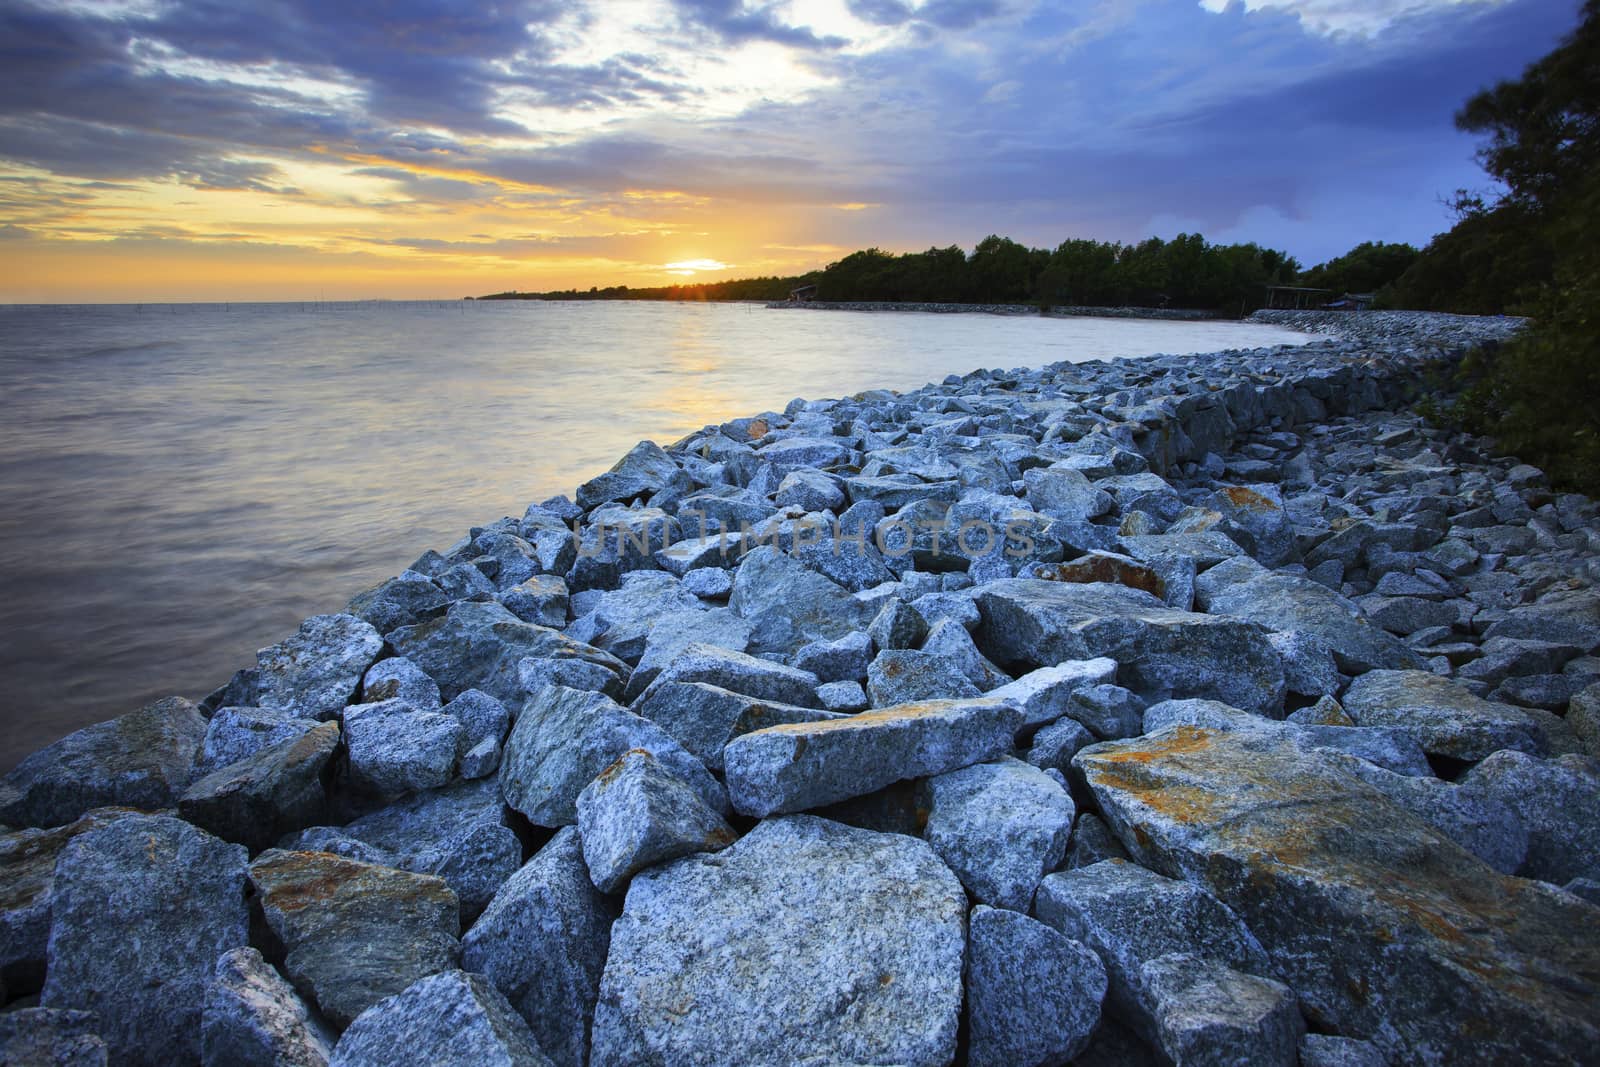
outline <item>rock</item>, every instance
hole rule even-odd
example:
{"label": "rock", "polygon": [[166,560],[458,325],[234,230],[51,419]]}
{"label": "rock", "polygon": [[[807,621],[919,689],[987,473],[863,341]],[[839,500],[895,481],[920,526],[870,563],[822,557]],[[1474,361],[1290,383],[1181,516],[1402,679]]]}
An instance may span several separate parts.
{"label": "rock", "polygon": [[97,1022],[94,1013],[33,1007],[12,1009],[0,1014],[0,1062],[17,1067],[105,1067],[108,1061],[108,1048],[96,1032]]}
{"label": "rock", "polygon": [[190,785],[176,805],[182,818],[223,839],[244,845],[253,852],[265,848],[284,834],[318,821],[327,803],[322,775],[338,746],[340,729],[337,723],[323,723],[299,737],[262,750],[244,760],[219,769]]}
{"label": "rock", "polygon": [[970,915],[966,975],[967,1063],[972,1067],[1032,1067],[1069,1062],[1086,1048],[1099,1020],[1107,985],[1106,972],[1098,957],[1086,946],[1025,915],[978,905]]}
{"label": "rock", "polygon": [[462,966],[491,980],[533,1030],[539,1046],[558,1067],[581,1067],[588,1059],[590,1025],[609,946],[613,907],[591,882],[582,854],[578,830],[571,826],[561,830],[530,861],[507,880],[483,914],[463,938]]}
{"label": "rock", "polygon": [[[1570,936],[1590,915],[1589,906],[1542,883],[1502,876],[1321,754],[1302,751],[1274,732],[1223,732],[1181,727],[1133,740],[1104,744],[1080,752],[1074,762],[1119,838],[1135,858],[1164,873],[1204,884],[1241,917],[1269,952],[1316,1027],[1376,1042],[1390,1058],[1485,1063],[1529,1058],[1562,1060],[1600,1035],[1592,1010],[1593,975],[1600,972],[1600,944]],[[1040,902],[1048,897],[1054,875],[1041,886]]]}
{"label": "rock", "polygon": [[1040,879],[1059,865],[1065,854],[1075,814],[1074,804],[1064,788],[1042,770],[1016,759],[978,764],[929,778],[922,784],[921,805],[928,813],[923,836],[981,904],[1027,913]]}
{"label": "rock", "polygon": [[320,725],[318,720],[298,717],[279,709],[265,709],[246,707],[221,707],[214,712],[207,726],[204,740],[194,770],[195,777],[200,777],[249,757],[264,749],[298,738]]}
{"label": "rock", "polygon": [[1120,554],[1101,551],[1091,551],[1072,560],[1060,563],[1036,564],[1029,567],[1029,577],[1046,580],[1078,584],[1103,583],[1120,585],[1149,593],[1169,604],[1167,583],[1155,566],[1142,563]]}
{"label": "rock", "polygon": [[976,699],[965,701],[934,701],[895,707],[823,722],[782,725],[741,735],[724,749],[724,765],[730,798],[736,811],[756,817],[803,810],[872,792],[902,779],[932,776],[989,759],[1010,750],[1021,714],[1009,704]]}
{"label": "rock", "polygon": [[1141,978],[1154,1007],[1160,1044],[1174,1062],[1197,1067],[1208,1065],[1248,1064],[1264,1067],[1298,1067],[1298,1045],[1306,1029],[1292,990],[1280,982],[1240,972],[1207,958],[1173,953],[1144,963]]}
{"label": "rock", "polygon": [[823,721],[836,716],[828,712],[768,701],[701,682],[680,682],[657,679],[634,703],[632,711],[657,724],[690,753],[715,772],[723,768],[723,749],[733,738],[752,731],[786,723]]}
{"label": "rock", "polygon": [[683,859],[636,875],[613,933],[594,1023],[594,1067],[652,1062],[718,1064],[789,1063],[800,1049],[818,1063],[946,1064],[954,1057],[961,1000],[966,900],[959,884],[923,841],[860,830],[814,817],[796,816],[765,821],[721,854]]}
{"label": "rock", "polygon": [[809,672],[709,644],[690,644],[656,675],[655,681],[665,683],[703,683],[768,701],[808,707],[816,707],[817,677]]}
{"label": "rock", "polygon": [[414,572],[407,572],[357,596],[349,602],[346,612],[368,623],[381,635],[403,626],[411,625],[446,609],[451,601],[442,590],[425,576]]}
{"label": "rock", "polygon": [[1331,696],[1321,696],[1314,705],[1298,709],[1286,716],[1286,721],[1300,725],[1308,725],[1343,727],[1352,727],[1356,725],[1336,699]]}
{"label": "rock", "polygon": [[0,992],[12,999],[38,992],[44,981],[54,888],[53,873],[61,852],[73,838],[128,813],[133,809],[110,808],[93,810],[68,825],[46,829],[26,829],[0,836]]}
{"label": "rock", "polygon": [[1297,555],[1294,528],[1284,508],[1283,499],[1278,487],[1267,483],[1244,486],[1222,486],[1208,499],[1209,506],[1219,512],[1223,519],[1222,530],[1264,565],[1275,568]]}
{"label": "rock", "polygon": [[1034,735],[1031,746],[1025,756],[1026,762],[1045,770],[1055,770],[1064,774],[1069,770],[1071,758],[1077,751],[1097,741],[1096,737],[1074,719],[1064,718],[1042,728]]}
{"label": "rock", "polygon": [[837,511],[845,504],[845,495],[836,479],[813,469],[797,469],[789,472],[779,485],[773,500],[780,507],[796,505],[806,512]]}
{"label": "rock", "polygon": [[595,778],[577,798],[577,814],[585,861],[595,885],[605,893],[618,892],[639,869],[696,852],[715,852],[730,845],[737,836],[719,814],[707,807],[690,787],[667,772],[649,752],[631,749]]}
{"label": "rock", "polygon": [[1276,631],[1306,633],[1322,640],[1335,656],[1340,668],[1350,674],[1375,669],[1409,668],[1421,665],[1415,654],[1398,639],[1369,622],[1355,603],[1307,578],[1249,568],[1246,561],[1232,561],[1207,571],[1196,580],[1196,601],[1206,612],[1254,621]]}
{"label": "rock", "polygon": [[438,684],[413,662],[403,657],[393,657],[376,663],[368,669],[362,680],[362,703],[375,703],[392,699],[402,700],[421,710],[432,710],[438,708],[442,702]]}
{"label": "rock", "polygon": [[454,777],[462,730],[459,720],[440,711],[422,711],[398,699],[349,707],[344,716],[351,780],[359,787],[384,796],[395,796],[445,785]]}
{"label": "rock", "polygon": [[1581,750],[1591,757],[1600,758],[1600,683],[1589,686],[1573,695],[1565,718],[1578,740]]}
{"label": "rock", "polygon": [[723,790],[702,764],[657,724],[625,710],[601,695],[551,686],[526,704],[507,742],[498,778],[505,801],[536,825],[556,828],[577,822],[576,799],[583,789],[602,771],[629,750],[637,748],[650,752],[668,771],[683,780],[716,812],[728,810]]}
{"label": "rock", "polygon": [[1253,623],[1169,609],[1152,595],[1118,586],[1099,584],[1081,586],[1035,580],[1016,579],[993,582],[974,591],[984,621],[979,633],[979,645],[990,659],[1005,666],[1023,664],[1036,667],[1106,656],[1119,662],[1118,682],[1149,699],[1189,696],[1214,698],[1248,710],[1273,713],[1281,708],[1284,690],[1283,667],[1263,628]]}
{"label": "rock", "polygon": [[1101,684],[1077,689],[1069,700],[1067,714],[1102,739],[1114,739],[1136,735],[1142,732],[1145,703],[1129,690],[1117,685]]}
{"label": "rock", "polygon": [[558,629],[567,624],[569,605],[569,589],[563,578],[553,574],[541,574],[529,577],[500,594],[499,600],[510,612],[525,622]]}
{"label": "rock", "polygon": [[729,571],[711,567],[704,567],[691,570],[682,577],[682,589],[704,599],[722,599],[729,596],[733,588],[733,576]]}
{"label": "rock", "polygon": [[1028,504],[1034,511],[1070,521],[1089,521],[1112,510],[1114,503],[1110,494],[1096,487],[1079,470],[1052,467],[1030,469],[1024,473]]}
{"label": "rock", "polygon": [[1408,733],[1399,729],[1380,727],[1358,728],[1278,723],[1257,717],[1214,701],[1187,700],[1162,702],[1145,710],[1143,732],[1149,734],[1180,725],[1226,730],[1246,730],[1269,733],[1305,750],[1330,749],[1355,756],[1398,774],[1417,776],[1432,776],[1432,770],[1422,749]]}
{"label": "rock", "polygon": [[1468,761],[1479,760],[1500,749],[1511,748],[1538,754],[1548,751],[1544,730],[1540,722],[1524,710],[1483,700],[1455,683],[1426,671],[1373,671],[1356,678],[1342,699],[1343,708],[1362,726],[1393,726],[1412,734],[1427,753]]}
{"label": "rock", "polygon": [[1338,669],[1332,650],[1323,639],[1303,631],[1289,631],[1270,634],[1269,639],[1282,658],[1287,691],[1298,695],[1313,697],[1330,697],[1342,688],[1343,679]]}
{"label": "rock", "polygon": [[1513,872],[1560,886],[1574,878],[1600,879],[1600,761],[1574,754],[1546,760],[1508,749],[1492,754],[1462,776],[1459,789],[1491,811],[1512,813],[1527,835],[1526,861]]}
{"label": "rock", "polygon": [[[910,605],[932,628],[942,620],[949,620],[957,623],[969,632],[975,631],[981,621],[981,616],[970,597],[960,592],[943,591],[917,596]],[[959,572],[948,572],[947,578],[953,580],[967,577]]]}
{"label": "rock", "polygon": [[1600,881],[1587,878],[1575,878],[1563,886],[1564,891],[1599,907],[1600,907]]}
{"label": "rock", "polygon": [[451,700],[468,689],[480,689],[510,706],[518,706],[530,693],[522,684],[518,668],[523,659],[553,660],[599,668],[625,680],[628,666],[613,656],[547,628],[526,623],[496,602],[462,602],[453,604],[446,615],[395,631],[386,636],[397,652],[411,659],[439,683],[443,699]]}
{"label": "rock", "polygon": [[867,691],[872,705],[880,708],[932,700],[943,700],[980,697],[982,693],[949,658],[912,649],[889,649],[878,654],[868,669]]}
{"label": "rock", "polygon": [[458,739],[458,751],[465,761],[466,754],[484,745],[488,746],[488,755],[477,763],[470,775],[463,764],[462,771],[463,777],[478,778],[493,772],[498,766],[502,744],[510,727],[510,713],[503,703],[481,690],[470,689],[463,692],[442,709],[443,713],[454,718],[460,723],[461,729]]}
{"label": "rock", "polygon": [[855,681],[839,681],[820,685],[817,690],[818,697],[824,708],[831,712],[840,713],[852,713],[865,710],[871,706],[867,693],[861,684]]}
{"label": "rock", "polygon": [[990,699],[1003,700],[1016,706],[1024,713],[1023,726],[1036,726],[1052,723],[1069,714],[1073,694],[1088,687],[1113,683],[1117,669],[1117,662],[1107,657],[1081,661],[1069,661],[1036,669],[1011,682],[990,691]]}
{"label": "rock", "polygon": [[1361,598],[1359,603],[1366,616],[1375,624],[1392,633],[1407,636],[1433,627],[1449,627],[1461,621],[1462,617],[1458,601],[1439,602],[1419,597],[1370,595]]}
{"label": "rock", "polygon": [[833,640],[864,628],[871,617],[871,602],[856,599],[847,590],[769,545],[747,553],[736,572],[728,606],[738,615],[756,624],[751,646],[755,652],[777,652],[789,657],[805,644],[820,640]]}
{"label": "rock", "polygon": [[672,485],[686,483],[686,477],[670,456],[652,441],[641,441],[607,472],[579,486],[576,495],[577,506],[587,510],[612,501],[627,502],[651,495]]}
{"label": "rock", "polygon": [[210,1067],[324,1067],[332,1050],[335,1036],[313,1015],[291,987],[253,948],[243,947],[225,952],[217,961],[212,981],[206,989],[200,1027],[201,1061]]}
{"label": "rock", "polygon": [[1523,865],[1529,850],[1529,833],[1512,808],[1476,791],[1428,776],[1400,774],[1360,760],[1352,760],[1343,766],[1348,772],[1380,790],[1392,800],[1429,824],[1502,874],[1515,874]]}
{"label": "rock", "polygon": [[79,730],[29,755],[4,777],[0,795],[0,823],[16,826],[54,826],[69,823],[95,807],[121,806],[149,809],[171,808],[192,779],[195,762],[206,732],[206,723],[195,704],[176,696],[149,705],[137,711]]}
{"label": "rock", "polygon": [[897,598],[888,601],[868,626],[867,631],[873,645],[884,651],[913,649],[927,636],[927,624],[920,614],[910,605]]}
{"label": "rock", "polygon": [[1369,1042],[1339,1036],[1316,1034],[1307,1034],[1302,1038],[1299,1051],[1299,1067],[1388,1067],[1389,1061],[1378,1048]]}
{"label": "rock", "polygon": [[1072,870],[1091,866],[1106,860],[1128,860],[1127,853],[1101,818],[1091,813],[1084,813],[1077,819],[1063,869]]}
{"label": "rock", "polygon": [[342,1029],[373,1004],[406,988],[417,979],[456,966],[459,958],[459,907],[457,898],[442,879],[347,859],[323,852],[298,852],[273,849],[261,854],[250,867],[250,878],[258,894],[266,922],[288,951],[283,966],[294,985],[334,1027]]}
{"label": "rock", "polygon": [[456,782],[444,788],[412,795],[330,832],[368,847],[359,853],[340,851],[309,833],[280,842],[281,849],[325,850],[415,873],[442,877],[459,899],[464,919],[477,915],[522,862],[522,844],[508,824],[508,814],[495,781],[482,779]]}
{"label": "rock", "polygon": [[62,851],[54,871],[47,977],[39,1003],[46,1008],[93,1011],[97,1030],[115,1063],[162,1064],[199,1060],[201,1006],[216,957],[247,942],[248,918],[244,897],[245,849],[222,842],[176,818],[160,815],[124,814],[75,836]]}
{"label": "rock", "polygon": [[[1189,953],[1251,973],[1270,973],[1270,963],[1260,944],[1234,913],[1203,887],[1167,878],[1130,862],[1115,859],[1047,876],[1040,884],[1036,905],[1036,917],[1068,937],[1086,943],[1105,963],[1109,981],[1108,1008],[1151,1040],[1157,1039],[1157,1008],[1145,983],[1142,967],[1154,958],[1176,952]],[[1097,746],[1086,753],[1101,751],[1108,746]]]}
{"label": "rock", "polygon": [[867,633],[853,633],[832,641],[812,642],[800,648],[794,656],[793,667],[816,676],[819,682],[858,681],[865,677],[872,655],[872,641]]}
{"label": "rock", "polygon": [[937,656],[958,670],[979,692],[987,692],[1011,682],[1011,678],[982,656],[968,631],[957,621],[945,618],[931,627],[919,650],[925,654]]}
{"label": "rock", "polygon": [[329,1067],[389,1067],[397,1063],[429,1064],[433,1067],[549,1067],[551,1061],[539,1050],[532,1030],[487,978],[456,969],[422,978],[398,994],[383,999],[361,1013],[338,1040]]}
{"label": "rock", "polygon": [[1589,589],[1580,591],[1552,595],[1535,603],[1515,608],[1504,618],[1490,625],[1483,633],[1486,640],[1500,637],[1541,641],[1574,647],[1586,653],[1600,646],[1600,593]]}
{"label": "rock", "polygon": [[325,720],[336,717],[353,697],[362,678],[384,647],[384,640],[369,623],[351,614],[316,615],[305,620],[293,637],[257,652],[256,706],[290,710],[301,717]]}

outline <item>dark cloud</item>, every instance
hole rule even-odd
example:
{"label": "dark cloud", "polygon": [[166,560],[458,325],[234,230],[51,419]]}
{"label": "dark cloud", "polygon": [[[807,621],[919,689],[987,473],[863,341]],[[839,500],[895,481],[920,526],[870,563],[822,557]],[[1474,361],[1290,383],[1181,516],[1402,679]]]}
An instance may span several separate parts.
{"label": "dark cloud", "polygon": [[748,6],[744,0],[673,0],[674,5],[690,25],[708,30],[721,39],[730,42],[767,41],[803,49],[830,49],[842,47],[846,42],[838,37],[819,37],[809,29],[791,26],[779,21],[769,5]]}

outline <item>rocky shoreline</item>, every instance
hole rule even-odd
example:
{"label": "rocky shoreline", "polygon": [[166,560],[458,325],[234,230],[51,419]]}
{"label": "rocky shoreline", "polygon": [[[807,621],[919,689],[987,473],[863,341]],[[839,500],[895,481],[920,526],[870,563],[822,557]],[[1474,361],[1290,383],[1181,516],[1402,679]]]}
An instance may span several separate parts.
{"label": "rocky shoreline", "polygon": [[1040,306],[1025,304],[975,304],[918,302],[812,301],[778,301],[765,304],[768,309],[826,310],[878,312],[882,311],[945,314],[976,313],[1015,316],[1126,318],[1174,321],[1208,321],[1224,319],[1222,315],[1204,310],[1129,307],[1057,306],[1041,311]]}
{"label": "rocky shoreline", "polygon": [[292,634],[199,704],[175,697],[76,733],[29,757],[0,783],[0,1058],[9,1063],[397,1064],[1396,1064],[1592,1062],[1600,1031],[1600,523],[1595,506],[1477,440],[1442,435],[1408,412],[1430,363],[1515,331],[1517,321],[1413,314],[1274,312],[1256,318],[1330,336],[1308,346],[976,372],[903,394],[879,390],[726,421],[664,449],[644,441],[598,479],[483,528]]}

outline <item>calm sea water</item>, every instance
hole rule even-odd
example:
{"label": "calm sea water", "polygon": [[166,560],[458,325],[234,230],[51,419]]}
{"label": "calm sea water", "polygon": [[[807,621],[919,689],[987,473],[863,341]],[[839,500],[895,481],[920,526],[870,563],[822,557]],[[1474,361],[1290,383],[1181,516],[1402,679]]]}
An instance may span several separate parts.
{"label": "calm sea water", "polygon": [[1303,341],[1303,335],[1254,325],[891,313],[777,312],[752,306],[630,303],[373,303],[232,305],[0,307],[0,770],[66,732],[172,693],[200,697],[311,614],[340,610],[350,596],[401,569],[428,547],[445,547],[466,531],[593,477],[643,437],[666,443],[711,422],[781,407],[795,396],[838,396],[873,387],[912,388],[956,371]]}

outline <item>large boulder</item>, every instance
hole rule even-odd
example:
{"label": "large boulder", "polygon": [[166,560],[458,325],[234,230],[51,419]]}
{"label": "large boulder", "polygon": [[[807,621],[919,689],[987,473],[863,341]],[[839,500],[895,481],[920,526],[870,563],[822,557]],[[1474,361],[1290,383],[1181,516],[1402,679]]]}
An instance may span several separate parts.
{"label": "large boulder", "polygon": [[363,1012],[341,1036],[329,1062],[330,1067],[391,1067],[397,1063],[447,1067],[550,1067],[551,1061],[539,1050],[533,1032],[490,981],[483,976],[454,969],[420,979],[400,993],[381,1000]]}
{"label": "large boulder", "polygon": [[1160,1045],[1174,1063],[1186,1065],[1248,1064],[1252,1067],[1299,1067],[1298,1049],[1306,1028],[1291,989],[1275,980],[1241,972],[1200,955],[1172,954],[1146,962],[1140,971],[1156,1017]]}
{"label": "large boulder", "polygon": [[693,856],[636,875],[613,933],[595,1018],[592,1064],[601,1067],[646,1063],[771,1064],[794,1062],[798,1053],[820,1063],[941,1065],[954,1058],[961,1003],[966,901],[958,881],[924,843],[901,835],[873,833],[805,815],[765,821],[730,848],[713,856]]}
{"label": "large boulder", "polygon": [[558,1067],[582,1067],[588,1060],[589,1034],[615,912],[613,905],[592,883],[584,861],[579,834],[575,827],[562,828],[530,861],[507,880],[483,914],[463,938],[462,966],[489,978],[533,1029],[539,1045]]}
{"label": "large boulder", "polygon": [[979,905],[970,914],[966,974],[966,1008],[969,1067],[1038,1067],[1069,1062],[1085,1050],[1098,1023],[1107,986],[1106,969],[1090,948],[1023,914]]}
{"label": "large boulder", "polygon": [[459,904],[444,880],[353,860],[322,852],[298,852],[274,849],[261,854],[250,867],[250,878],[258,894],[266,922],[287,950],[283,966],[296,989],[310,1000],[331,1024],[342,1030],[371,1005],[406,988],[417,979],[455,966],[459,958]]}
{"label": "large boulder", "polygon": [[33,1007],[29,1008],[12,1008],[0,1014],[0,1062],[18,1067],[107,1067],[109,1050],[96,1031],[96,1017],[90,1012]]}
{"label": "large boulder", "polygon": [[313,1015],[292,988],[252,947],[232,949],[218,959],[213,979],[206,991],[201,1021],[202,1062],[208,1067],[325,1067],[335,1039],[325,1025]]}
{"label": "large boulder", "polygon": [[1485,639],[1504,638],[1540,641],[1574,647],[1587,652],[1600,646],[1600,593],[1590,589],[1554,594],[1540,601],[1513,609],[1503,618],[1490,625],[1484,632]]}
{"label": "large boulder", "polygon": [[577,822],[576,800],[584,787],[631,748],[650,752],[666,769],[694,789],[707,806],[720,813],[728,809],[722,788],[702,764],[659,726],[620,707],[600,694],[549,686],[525,705],[505,746],[498,779],[505,801],[537,825],[555,828]]}
{"label": "large boulder", "polygon": [[1114,659],[1100,658],[1083,661],[1069,661],[1036,669],[1011,682],[989,691],[989,699],[1013,703],[1024,712],[1024,726],[1039,726],[1055,722],[1070,713],[1073,695],[1082,689],[1114,682],[1118,666]]}
{"label": "large boulder", "polygon": [[339,742],[339,724],[328,721],[297,738],[266,748],[239,762],[224,767],[191,784],[177,804],[180,816],[225,840],[240,843],[255,852],[268,846],[284,834],[315,822],[323,813],[327,800],[321,777]]}
{"label": "large boulder", "polygon": [[53,826],[69,823],[93,808],[122,805],[152,810],[172,807],[189,783],[208,727],[198,708],[189,700],[173,697],[149,705],[137,711],[77,731],[28,756],[0,782],[0,823],[18,826]]}
{"label": "large boulder", "polygon": [[384,640],[372,625],[351,614],[316,615],[305,620],[294,635],[257,653],[254,705],[291,710],[299,716],[324,720],[336,717],[355,694],[363,676],[383,649]]}
{"label": "large boulder", "polygon": [[817,707],[816,689],[820,682],[814,674],[792,667],[747,655],[736,650],[703,643],[691,643],[681,650],[655,677],[655,682],[702,683],[769,701],[807,707]]}
{"label": "large boulder", "polygon": [[524,622],[500,603],[464,601],[453,604],[447,614],[390,632],[386,638],[399,653],[415,662],[438,683],[443,699],[452,700],[468,689],[479,689],[514,708],[528,697],[517,668],[522,659],[569,661],[598,668],[626,680],[628,665],[610,654],[574,640],[553,629]]}
{"label": "large boulder", "polygon": [[721,815],[707,807],[691,788],[665,770],[649,752],[631,749],[594,779],[577,798],[578,822],[586,865],[596,886],[608,894],[620,890],[634,873],[649,866],[692,853],[717,851],[730,845],[737,836]]}
{"label": "large boulder", "polygon": [[1466,772],[1458,788],[1490,812],[1511,814],[1526,835],[1526,859],[1514,873],[1561,885],[1577,877],[1600,881],[1600,761],[1573,753],[1545,761],[1518,751],[1504,750],[1491,755]]}
{"label": "large boulder", "polygon": [[243,760],[262,750],[299,737],[320,725],[319,720],[300,717],[283,709],[225,706],[217,708],[211,715],[194,769],[194,777],[198,779],[218,769]]}
{"label": "large boulder", "polygon": [[806,810],[872,792],[900,780],[931,776],[983,761],[1009,751],[1022,716],[1013,705],[980,698],[966,701],[935,701],[904,705],[821,722],[788,724],[741,735],[724,748],[724,767],[731,802],[740,813],[757,816]]}
{"label": "large boulder", "polygon": [[344,716],[350,781],[362,789],[384,796],[395,796],[445,785],[454,777],[463,732],[461,721],[441,710],[422,710],[400,699],[392,699],[349,707]]}
{"label": "large boulder", "polygon": [[1216,699],[1247,710],[1273,714],[1280,713],[1285,690],[1283,665],[1264,628],[1256,623],[1171,609],[1151,594],[1117,585],[1097,584],[1080,585],[1042,580],[1008,579],[978,587],[974,592],[983,620],[977,639],[986,656],[1000,664],[1039,667],[1106,656],[1119,662],[1118,682],[1150,699],[1201,697]]}
{"label": "large boulder", "polygon": [[1426,671],[1371,671],[1355,679],[1341,701],[1345,710],[1361,727],[1389,726],[1410,732],[1427,753],[1472,762],[1501,749],[1515,749],[1542,756],[1549,747],[1542,722],[1523,709],[1484,700],[1455,682]]}
{"label": "large boulder", "polygon": [[114,1063],[161,1065],[199,1060],[202,1004],[217,956],[248,943],[248,913],[244,899],[246,850],[223,842],[175,817],[126,813],[73,838],[62,851],[55,870],[47,975],[40,1002],[43,1007],[92,1011]]}
{"label": "large boulder", "polygon": [[761,699],[702,682],[678,682],[658,680],[649,686],[632,705],[633,711],[658,725],[714,772],[723,769],[723,749],[735,737],[767,727],[788,723],[821,721],[837,717],[834,713]]}
{"label": "large boulder", "polygon": [[671,456],[653,442],[647,440],[640,442],[607,472],[579,486],[576,493],[577,505],[585,510],[614,501],[628,502],[641,497],[647,497],[671,485],[687,481],[686,477]]}
{"label": "large boulder", "polygon": [[812,641],[837,639],[866,627],[875,612],[870,601],[859,599],[841,586],[768,544],[747,553],[736,572],[729,608],[755,624],[752,640],[753,651],[791,654]]}
{"label": "large boulder", "polygon": [[1592,923],[1592,906],[1539,882],[1501,876],[1446,837],[1318,752],[1303,750],[1276,733],[1175,727],[1143,738],[1092,746],[1073,761],[1121,841],[1141,864],[1207,887],[1240,916],[1269,952],[1315,1029],[1374,1040],[1395,1060],[1437,1063],[1565,1062],[1600,1039],[1592,1001],[1600,973],[1600,941],[1572,935]]}

